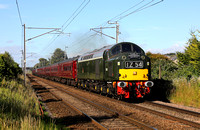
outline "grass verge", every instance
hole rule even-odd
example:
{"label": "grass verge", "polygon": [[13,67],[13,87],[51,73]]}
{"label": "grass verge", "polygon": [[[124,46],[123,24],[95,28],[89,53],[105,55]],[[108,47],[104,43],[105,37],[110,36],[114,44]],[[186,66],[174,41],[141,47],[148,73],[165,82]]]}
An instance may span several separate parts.
{"label": "grass verge", "polygon": [[51,129],[61,129],[61,126],[55,125],[53,121],[50,119],[46,120],[42,120],[39,115],[39,105],[34,93],[30,86],[24,87],[22,85],[19,80],[5,81],[7,80],[3,79],[0,84],[0,130],[15,129],[38,129],[42,130]]}
{"label": "grass verge", "polygon": [[169,98],[170,101],[177,104],[181,104],[182,105],[195,107],[200,108],[200,77],[198,78],[194,77],[189,81],[185,78],[174,79],[173,82],[173,86],[175,86]]}

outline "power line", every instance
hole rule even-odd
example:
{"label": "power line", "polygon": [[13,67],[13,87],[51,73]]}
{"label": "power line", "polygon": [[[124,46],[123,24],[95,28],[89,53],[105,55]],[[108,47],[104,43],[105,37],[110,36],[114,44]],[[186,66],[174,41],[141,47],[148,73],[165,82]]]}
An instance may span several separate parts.
{"label": "power line", "polygon": [[22,27],[23,25],[23,24],[21,16],[19,7],[18,2],[17,0],[16,1],[16,3],[18,11],[20,21],[21,25]]}
{"label": "power line", "polygon": [[68,21],[65,21],[61,28],[65,27],[64,26],[72,17],[80,8],[85,2],[87,0],[84,0],[81,4],[74,12],[67,20]]}
{"label": "power line", "polygon": [[[109,21],[114,21],[112,20],[116,19],[115,22],[118,22],[124,18],[132,14],[143,10],[153,6],[162,2],[163,2],[163,0],[157,1],[159,2],[153,2],[156,0],[151,0],[151,1],[147,3],[142,6],[141,6],[133,11],[129,13],[122,16],[122,14],[126,13],[127,12],[141,4],[146,0],[143,0],[138,3],[129,8],[118,15],[109,20],[107,23],[109,23]],[[105,25],[103,26],[99,25],[102,26],[100,28],[106,27],[105,26],[107,24],[103,24]],[[108,24],[107,26],[109,26]],[[151,4],[152,3],[154,4]],[[117,36],[116,37],[117,39]]]}
{"label": "power line", "polygon": [[71,48],[74,47],[73,52],[78,53],[80,53],[80,47],[77,48],[73,46],[77,45],[76,46],[80,44],[84,44],[85,45],[89,43],[92,39],[94,37],[98,34],[96,33],[94,34],[93,34],[83,39],[82,38],[79,42],[75,42],[78,44],[71,44],[73,45],[69,47]]}
{"label": "power line", "polygon": [[[61,29],[62,27],[62,31],[64,31],[74,20],[82,11],[89,3],[91,1],[89,0],[88,1],[82,8],[82,6],[85,2],[85,0],[81,3],[81,4],[74,12],[67,21],[64,21],[66,22],[62,25]],[[44,52],[55,40],[59,37],[61,33],[60,33],[52,40],[51,41],[48,45],[49,46],[47,46],[40,52]],[[81,10],[71,19],[71,18],[79,9]],[[64,26],[70,19],[72,20],[64,27]]]}
{"label": "power line", "polygon": [[[145,0],[143,0],[139,2],[129,8],[118,15],[107,21],[110,21],[116,19],[115,21],[119,21],[132,14],[143,10],[158,4],[164,1],[165,0],[161,0],[157,2],[153,2],[156,0],[151,0],[151,1],[139,7],[133,11],[129,13],[127,13],[127,12],[136,7],[142,4]],[[62,29],[65,30],[73,21],[80,13],[87,5],[90,1],[90,0],[83,6],[83,4],[84,4],[86,0],[84,0],[81,4],[70,17],[62,26]],[[72,46],[70,47],[72,47],[78,44],[80,44],[84,43],[79,41],[83,41],[83,39],[79,40],[77,42],[77,40],[71,43],[78,43],[76,44],[72,44]],[[61,34],[57,35],[58,36],[54,38],[49,45],[46,48],[45,47],[43,51],[49,47],[60,35]],[[99,28],[99,26],[104,27],[107,25],[107,22],[104,23],[98,26]],[[89,37],[85,38],[84,39],[84,40],[87,39],[87,41]],[[71,20],[69,23],[70,18]],[[68,24],[66,23],[69,22]],[[65,27],[63,26],[66,25]],[[79,9],[79,13],[78,11]],[[84,34],[83,36],[85,36]],[[126,13],[128,14],[125,14]],[[123,15],[124,14],[126,15]]]}
{"label": "power line", "polygon": [[88,1],[85,5],[85,7],[84,5],[82,9],[81,7],[81,9],[72,19],[63,30],[64,31],[72,22],[82,11],[89,3],[91,1],[89,0]]}
{"label": "power line", "polygon": [[[127,14],[124,13],[126,13],[132,9],[142,4],[145,0],[143,0],[134,5],[129,8],[118,15],[107,21],[110,21],[116,19],[118,19],[114,21],[117,21],[122,20],[124,18],[134,13],[141,11],[157,4],[161,3],[163,0],[157,1],[159,2],[153,3],[154,1],[156,0],[151,0],[151,1],[139,7],[133,11]],[[99,27],[105,27],[108,23],[109,22],[104,22],[104,23],[98,26]],[[84,42],[75,41],[71,43],[75,43],[75,42],[79,44]],[[88,37],[86,38],[83,40],[88,39]],[[75,44],[72,45],[75,46]],[[112,25],[107,25],[110,26]],[[152,2],[153,4],[151,4]],[[126,15],[123,15],[124,14]]]}
{"label": "power line", "polygon": [[[153,2],[154,0],[153,0],[142,6],[143,6],[121,17],[117,21],[124,19],[126,17],[134,13],[144,10],[144,9],[147,9],[147,8],[154,6],[164,1],[164,0],[157,1],[159,2],[153,3],[152,5],[151,3]],[[149,5],[150,3],[151,5]],[[148,5],[149,5],[149,6]]]}
{"label": "power line", "polygon": [[128,9],[116,16],[109,20],[110,21],[114,21],[112,20],[118,17],[132,9],[144,2],[146,0],[142,0],[142,1],[138,3],[135,5],[134,5]]}

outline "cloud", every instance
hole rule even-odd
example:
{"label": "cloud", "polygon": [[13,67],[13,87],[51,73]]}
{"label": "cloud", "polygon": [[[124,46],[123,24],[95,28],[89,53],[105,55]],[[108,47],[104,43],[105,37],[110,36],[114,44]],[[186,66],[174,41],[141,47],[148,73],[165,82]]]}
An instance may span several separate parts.
{"label": "cloud", "polygon": [[8,6],[4,4],[0,4],[0,9],[7,9],[8,7]]}
{"label": "cloud", "polygon": [[172,53],[180,52],[184,52],[184,50],[186,46],[185,42],[186,43],[187,42],[182,41],[178,41],[176,42],[171,46],[169,48],[157,49],[158,48],[154,49],[155,48],[146,49],[146,52],[149,52],[147,51],[154,53],[159,53],[163,54]]}
{"label": "cloud", "polygon": [[6,43],[13,43],[15,41],[11,40],[7,40],[9,41],[6,41]]}
{"label": "cloud", "polygon": [[136,31],[158,31],[169,30],[169,28],[157,26],[150,26],[148,27],[143,27],[133,29]]}

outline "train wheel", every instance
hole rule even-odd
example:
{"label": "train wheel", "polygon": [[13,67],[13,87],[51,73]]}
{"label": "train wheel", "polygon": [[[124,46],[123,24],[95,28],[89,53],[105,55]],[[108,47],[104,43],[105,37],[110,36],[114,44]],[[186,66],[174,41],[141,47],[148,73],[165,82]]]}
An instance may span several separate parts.
{"label": "train wheel", "polygon": [[79,88],[80,90],[81,86],[81,82],[80,84],[79,82],[77,88]]}
{"label": "train wheel", "polygon": [[100,95],[103,95],[103,86],[101,84],[100,89]]}
{"label": "train wheel", "polygon": [[94,89],[95,93],[98,93],[98,85],[94,85]]}
{"label": "train wheel", "polygon": [[106,91],[106,97],[109,97],[110,95],[110,88],[107,88]]}
{"label": "train wheel", "polygon": [[117,100],[123,100],[123,96],[122,95],[118,95]]}

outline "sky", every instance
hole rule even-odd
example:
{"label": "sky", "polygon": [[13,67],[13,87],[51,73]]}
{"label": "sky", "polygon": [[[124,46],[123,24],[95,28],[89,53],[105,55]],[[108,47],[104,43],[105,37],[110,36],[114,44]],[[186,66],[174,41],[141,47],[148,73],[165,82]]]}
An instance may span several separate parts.
{"label": "sky", "polygon": [[[200,29],[200,19],[199,14],[200,10],[199,6],[200,4],[200,0],[120,0],[59,0],[55,1],[45,0],[25,0],[27,1],[19,0],[0,0],[0,53],[9,52],[15,61],[21,66],[22,56],[22,51],[24,47],[24,29],[23,25],[25,24],[25,39],[29,41],[26,42],[26,56],[27,60],[26,62],[28,67],[32,67],[39,62],[39,58],[50,58],[55,49],[59,48],[67,52],[68,57],[76,56],[92,50],[100,48],[106,45],[114,44],[117,42],[113,39],[91,30],[93,28],[97,28],[104,27],[102,31],[103,33],[112,37],[116,36],[116,28],[105,28],[106,27],[116,27],[116,24],[108,24],[108,20],[112,23],[118,22],[119,26],[119,42],[132,42],[142,47],[146,52],[159,53],[163,54],[168,53],[174,53],[178,51],[183,52],[189,38],[191,38],[190,32]],[[53,30],[51,29],[30,29],[30,27],[41,28],[60,28],[60,30],[34,38],[35,37]],[[153,4],[156,5],[148,7],[148,6]],[[95,29],[96,31],[100,31],[99,29]]]}

